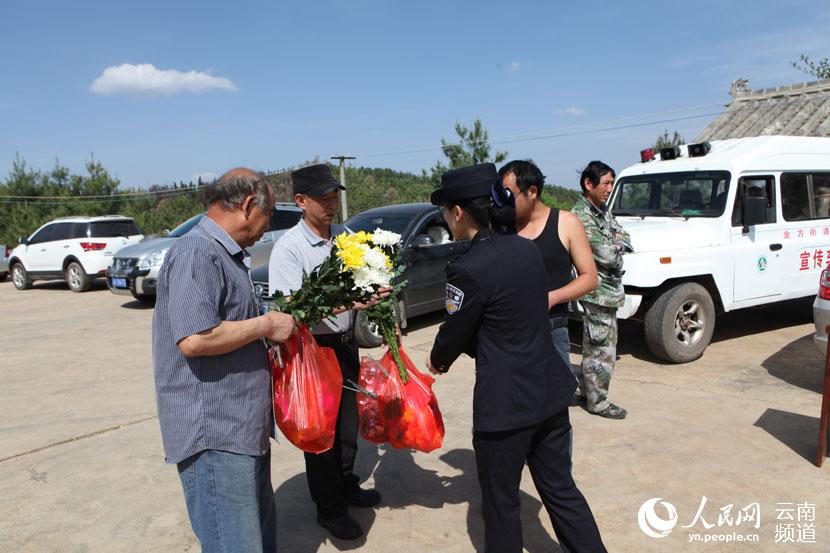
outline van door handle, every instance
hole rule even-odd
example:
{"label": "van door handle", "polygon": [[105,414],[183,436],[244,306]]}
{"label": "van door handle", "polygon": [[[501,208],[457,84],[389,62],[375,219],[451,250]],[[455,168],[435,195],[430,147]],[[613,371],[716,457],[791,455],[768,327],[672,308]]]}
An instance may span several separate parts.
{"label": "van door handle", "polygon": [[770,244],[769,247],[770,251],[777,251],[782,249],[782,244],[778,243],[772,243],[774,244]]}

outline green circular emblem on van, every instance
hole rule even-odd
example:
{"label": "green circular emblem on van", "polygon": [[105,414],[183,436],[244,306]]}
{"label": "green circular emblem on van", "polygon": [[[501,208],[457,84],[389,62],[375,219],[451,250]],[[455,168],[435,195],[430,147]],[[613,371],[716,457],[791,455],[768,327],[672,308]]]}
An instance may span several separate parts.
{"label": "green circular emblem on van", "polygon": [[761,256],[758,260],[757,263],[757,267],[758,271],[762,273],[766,271],[767,267],[767,260],[765,256]]}

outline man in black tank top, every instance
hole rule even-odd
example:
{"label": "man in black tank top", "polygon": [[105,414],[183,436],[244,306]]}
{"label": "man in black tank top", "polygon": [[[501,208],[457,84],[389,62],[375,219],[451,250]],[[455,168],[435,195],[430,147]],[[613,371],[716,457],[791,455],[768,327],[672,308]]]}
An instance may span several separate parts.
{"label": "man in black tank top", "polygon": [[[537,166],[530,161],[515,160],[508,163],[499,170],[503,186],[512,192],[516,200],[516,228],[519,235],[533,241],[541,251],[548,277],[548,306],[551,323],[551,332],[557,351],[571,369],[579,384],[574,399],[574,403],[584,403],[581,385],[582,381],[581,364],[570,364],[570,342],[567,323],[568,303],[595,289],[597,285],[597,271],[588,239],[580,219],[570,212],[548,207],[541,200],[541,193],[544,186],[544,176]],[[572,267],[576,267],[577,277],[572,279]]]}

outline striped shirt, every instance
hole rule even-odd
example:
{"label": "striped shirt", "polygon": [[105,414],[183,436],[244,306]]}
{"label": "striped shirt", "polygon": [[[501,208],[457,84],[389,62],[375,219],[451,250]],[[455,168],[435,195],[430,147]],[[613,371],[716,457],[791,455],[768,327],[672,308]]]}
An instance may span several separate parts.
{"label": "striped shirt", "polygon": [[[314,232],[302,218],[295,226],[287,230],[274,245],[269,260],[269,290],[272,294],[278,291],[287,297],[301,287],[303,272],[310,275],[330,254],[332,242],[321,237]],[[312,332],[317,335],[332,334],[348,332],[352,327],[352,311],[347,311],[338,315],[332,320],[327,319],[312,328]],[[330,236],[333,238],[344,232],[352,232],[343,225],[330,225]]]}
{"label": "striped shirt", "polygon": [[166,462],[176,463],[204,450],[213,449],[254,456],[266,454],[270,446],[269,437],[273,431],[270,367],[264,342],[257,340],[227,354],[186,358],[176,344],[184,338],[214,328],[223,321],[239,321],[259,316],[259,307],[249,275],[248,255],[221,227],[208,217],[203,217],[192,230],[177,240],[167,253],[157,281],[157,299],[153,321],[153,355],[158,413]]}

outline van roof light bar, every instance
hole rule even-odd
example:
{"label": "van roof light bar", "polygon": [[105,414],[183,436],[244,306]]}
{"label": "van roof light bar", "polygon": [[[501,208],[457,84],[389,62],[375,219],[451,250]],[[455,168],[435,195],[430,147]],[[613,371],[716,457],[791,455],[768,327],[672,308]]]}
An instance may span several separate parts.
{"label": "van roof light bar", "polygon": [[668,148],[664,148],[660,150],[660,160],[670,160],[677,159],[681,154],[680,148],[676,146],[673,146]]}
{"label": "van roof light bar", "polygon": [[711,144],[707,141],[701,143],[691,144],[688,145],[688,155],[691,159],[691,157],[701,157],[706,155],[712,150]]}

